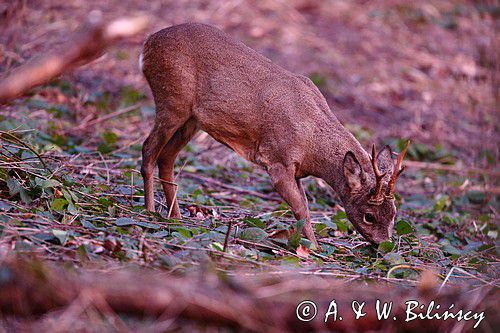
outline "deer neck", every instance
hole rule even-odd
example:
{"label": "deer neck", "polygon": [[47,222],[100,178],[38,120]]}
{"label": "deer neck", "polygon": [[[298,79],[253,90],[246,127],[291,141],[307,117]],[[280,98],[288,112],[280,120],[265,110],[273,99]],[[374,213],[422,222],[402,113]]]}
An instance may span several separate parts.
{"label": "deer neck", "polygon": [[365,174],[370,174],[370,157],[353,135],[347,130],[337,121],[330,126],[328,131],[323,131],[316,136],[317,140],[316,148],[312,153],[310,161],[314,161],[309,167],[311,168],[309,174],[322,179],[330,185],[338,195],[344,204],[349,197],[350,192],[345,179],[343,169],[343,162],[345,154],[349,151],[353,152],[364,170]]}

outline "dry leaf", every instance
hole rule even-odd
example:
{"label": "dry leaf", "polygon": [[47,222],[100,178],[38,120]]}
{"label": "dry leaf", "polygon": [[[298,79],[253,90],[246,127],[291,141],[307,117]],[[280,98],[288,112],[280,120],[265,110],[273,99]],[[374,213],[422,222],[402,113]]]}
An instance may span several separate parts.
{"label": "dry leaf", "polygon": [[277,239],[281,239],[288,240],[293,232],[293,231],[282,229],[283,230],[278,230],[271,232],[268,236],[268,238]]}
{"label": "dry leaf", "polygon": [[310,250],[306,247],[302,245],[299,245],[299,246],[296,250],[297,255],[302,258],[308,258],[310,253]]}

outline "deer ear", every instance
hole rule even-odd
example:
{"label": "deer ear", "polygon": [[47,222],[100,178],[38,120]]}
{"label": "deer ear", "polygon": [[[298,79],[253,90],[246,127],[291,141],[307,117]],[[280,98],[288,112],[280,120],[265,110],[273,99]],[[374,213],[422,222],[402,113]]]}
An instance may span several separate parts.
{"label": "deer ear", "polygon": [[362,168],[354,154],[349,150],[344,157],[343,166],[343,171],[348,185],[351,192],[355,192],[361,188],[363,179],[363,172]]}
{"label": "deer ear", "polygon": [[377,164],[379,169],[381,173],[386,173],[386,177],[391,177],[394,171],[394,163],[392,157],[392,151],[390,147],[386,146],[378,153],[377,158]]}

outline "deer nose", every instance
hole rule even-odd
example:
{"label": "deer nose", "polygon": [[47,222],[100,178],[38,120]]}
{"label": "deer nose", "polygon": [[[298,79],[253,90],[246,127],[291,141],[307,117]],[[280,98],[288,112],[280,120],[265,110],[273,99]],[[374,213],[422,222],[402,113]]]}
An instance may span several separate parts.
{"label": "deer nose", "polygon": [[372,240],[371,241],[372,245],[375,245],[373,246],[378,247],[379,244],[385,241],[390,241],[392,237],[391,233],[389,231],[389,234],[387,236],[383,237],[376,237]]}

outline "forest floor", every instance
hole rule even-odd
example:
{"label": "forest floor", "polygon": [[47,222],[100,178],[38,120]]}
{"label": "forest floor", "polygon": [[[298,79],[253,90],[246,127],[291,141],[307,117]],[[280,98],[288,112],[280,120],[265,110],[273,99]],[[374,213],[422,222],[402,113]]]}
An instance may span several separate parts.
{"label": "forest floor", "polygon": [[[323,252],[304,251],[309,243],[296,237],[297,225],[288,207],[274,191],[266,173],[201,132],[178,156],[176,171],[182,220],[170,220],[159,185],[156,189],[158,213],[145,212],[140,172],[141,146],[154,120],[154,107],[148,86],[136,65],[144,35],[119,45],[97,60],[32,91],[31,95],[0,108],[0,259],[12,253],[28,254],[73,266],[107,270],[136,265],[182,274],[207,266],[230,275],[240,271],[265,272],[290,272],[359,281],[374,280],[412,287],[428,269],[437,275],[440,285],[468,285],[472,291],[482,287],[498,288],[498,224],[499,220],[498,153],[498,57],[493,50],[499,38],[494,36],[495,8],[467,2],[331,1],[150,1],[114,0],[105,2],[89,1],[28,1],[26,7],[13,15],[0,31],[0,69],[4,74],[31,58],[64,42],[69,32],[79,26],[91,9],[100,9],[107,18],[131,14],[148,14],[152,19],[151,31],[192,20],[216,25],[289,70],[310,77],[325,96],[335,114],[367,149],[373,143],[390,145],[397,152],[409,138],[408,168],[398,183],[396,233],[394,240],[374,249],[353,229],[332,190],[319,179],[304,179],[314,225]],[[222,250],[228,235],[227,251]]]}

